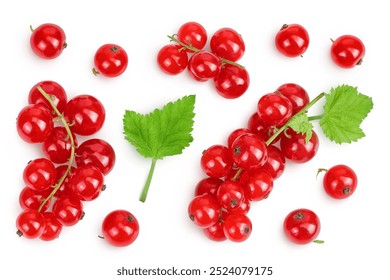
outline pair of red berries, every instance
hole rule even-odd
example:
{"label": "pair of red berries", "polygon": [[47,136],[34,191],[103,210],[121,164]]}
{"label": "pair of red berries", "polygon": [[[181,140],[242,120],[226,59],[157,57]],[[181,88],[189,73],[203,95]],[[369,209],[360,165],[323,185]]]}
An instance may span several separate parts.
{"label": "pair of red berries", "polygon": [[[343,35],[332,41],[332,45],[330,49],[330,54],[333,61],[339,66],[343,68],[351,68],[361,64],[365,53],[365,47],[362,41],[357,36],[349,35]],[[309,45],[310,40],[308,32],[302,25],[296,24],[284,24],[280,30],[277,33],[275,37],[275,45],[279,52],[288,57],[293,57],[302,56],[306,51]]]}
{"label": "pair of red berries", "polygon": [[157,61],[161,70],[170,75],[177,75],[187,69],[190,76],[197,81],[203,82],[212,80],[217,91],[223,97],[232,99],[237,98],[245,93],[249,86],[249,75],[245,68],[236,62],[244,55],[245,49],[245,44],[240,34],[234,29],[225,27],[220,29],[215,32],[210,39],[209,50],[205,49],[208,38],[207,32],[203,26],[196,22],[187,22],[179,28],[177,34],[169,37],[173,43],[162,47],[157,54]]}
{"label": "pair of red berries", "polygon": [[[32,33],[30,37],[30,45],[34,53],[38,56],[44,59],[53,59],[58,57],[67,46],[65,31],[58,25],[51,23],[45,23],[32,30]],[[98,48],[94,56],[94,66],[93,71],[94,75],[101,74],[104,76],[112,78],[121,75],[126,70],[128,63],[128,57],[126,51],[120,46],[116,44],[104,44]]]}

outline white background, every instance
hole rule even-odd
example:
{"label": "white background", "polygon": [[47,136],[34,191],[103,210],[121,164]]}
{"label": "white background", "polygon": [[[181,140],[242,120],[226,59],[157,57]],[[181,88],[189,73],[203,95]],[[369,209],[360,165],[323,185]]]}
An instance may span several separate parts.
{"label": "white background", "polygon": [[[273,266],[273,275],[266,277],[237,275],[234,279],[355,279],[389,279],[390,273],[387,266],[390,246],[388,240],[390,235],[388,215],[390,210],[388,172],[389,153],[386,133],[389,119],[389,40],[386,8],[381,6],[386,1],[192,1],[35,1],[4,1],[0,4],[1,52],[1,140],[0,251],[1,256],[0,279],[17,279],[157,279],[145,276],[116,276],[116,270],[121,267],[164,268],[198,268],[204,271],[213,266]],[[326,139],[316,123],[321,145],[313,161],[301,165],[287,164],[285,174],[275,182],[274,191],[266,201],[253,204],[249,215],[253,223],[252,236],[243,243],[222,242],[216,243],[209,240],[187,218],[187,207],[196,184],[203,176],[199,164],[201,152],[211,145],[225,142],[230,131],[245,126],[260,96],[287,82],[298,83],[306,89],[311,97],[343,83],[355,86],[363,93],[373,98],[374,108],[362,125],[367,137],[349,145],[338,145]],[[39,146],[26,144],[16,135],[15,120],[20,109],[27,104],[27,95],[32,85],[43,80],[55,80],[65,88],[70,98],[78,94],[92,94],[103,102],[107,114],[105,126],[93,137],[100,137],[110,142],[116,151],[117,159],[114,169],[106,178],[107,189],[97,200],[85,204],[85,218],[74,227],[64,229],[59,239],[49,242],[19,238],[15,233],[15,219],[19,213],[18,196],[23,187],[22,172],[27,161],[41,155]],[[211,34],[219,28],[230,27],[240,32],[246,44],[246,51],[240,63],[246,66],[251,78],[251,84],[244,96],[234,100],[224,99],[217,94],[211,83],[194,82],[186,73],[172,77],[161,72],[156,65],[156,53],[186,21],[198,21]],[[138,197],[149,170],[150,160],[141,157],[122,136],[122,118],[125,108],[145,113],[187,94],[196,94],[196,115],[193,135],[195,140],[182,154],[158,162],[146,204],[139,202]],[[123,248],[112,247],[97,236],[101,234],[100,225],[105,215],[113,209],[128,209],[138,218],[141,228],[139,237],[131,246]],[[301,207],[310,208],[318,214],[323,225],[319,238],[325,240],[324,244],[295,245],[286,240],[282,230],[283,219],[288,212]],[[357,172],[359,183],[356,193],[347,200],[336,201],[327,197],[321,187],[321,175],[316,180],[316,172],[319,167],[326,168],[339,163],[350,165]],[[68,46],[59,58],[49,61],[38,59],[29,47],[30,25],[35,26],[46,22],[56,23],[65,30]],[[123,75],[114,79],[96,77],[91,73],[94,52],[103,43],[117,43],[125,48],[129,56],[129,67]],[[329,57],[330,39],[348,33],[360,37],[366,45],[366,56],[361,66],[347,70],[336,67]],[[302,58],[286,58],[277,52],[273,43],[274,35],[284,23],[299,23],[307,28],[311,40],[307,51]],[[211,277],[204,273],[199,279],[233,279],[229,276]],[[310,111],[314,114],[321,111],[323,100]],[[165,277],[160,279],[196,279],[191,277]]]}

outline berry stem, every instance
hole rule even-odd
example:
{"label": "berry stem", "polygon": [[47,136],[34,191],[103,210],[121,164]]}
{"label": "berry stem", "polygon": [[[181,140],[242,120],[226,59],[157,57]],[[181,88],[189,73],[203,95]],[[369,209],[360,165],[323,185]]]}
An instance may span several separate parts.
{"label": "berry stem", "polygon": [[71,144],[71,151],[69,161],[68,160],[68,165],[66,170],[62,176],[57,182],[54,187],[54,188],[51,193],[47,196],[41,204],[38,210],[39,211],[41,211],[44,205],[53,197],[64,181],[70,172],[75,155],[75,144],[73,136],[68,123],[67,122],[64,117],[54,104],[52,99],[50,95],[45,92],[40,86],[36,87],[43,96],[49,103],[58,117],[62,123],[66,131],[69,138],[69,140]]}
{"label": "berry stem", "polygon": [[[167,37],[170,39],[170,42],[174,42],[182,46],[183,48],[183,50],[190,50],[196,53],[201,51],[201,50],[196,48],[191,45],[188,45],[182,42],[177,39],[178,34],[175,34]],[[226,58],[219,57],[219,58],[223,63],[233,65],[241,68],[245,68],[244,66],[233,61],[225,59]]]}
{"label": "berry stem", "polygon": [[[269,145],[276,139],[278,135],[288,128],[294,116],[289,120],[289,121],[280,128],[266,141],[266,145],[268,146]],[[307,112],[309,109],[310,108],[323,97],[325,96],[325,93],[323,92],[316,97],[308,104],[295,115],[297,115],[307,113]],[[317,117],[316,119],[318,119]]]}
{"label": "berry stem", "polygon": [[156,165],[157,159],[153,158],[151,164],[148,176],[146,181],[139,199],[141,202],[145,202],[147,197],[148,191],[150,186],[154,171]]}

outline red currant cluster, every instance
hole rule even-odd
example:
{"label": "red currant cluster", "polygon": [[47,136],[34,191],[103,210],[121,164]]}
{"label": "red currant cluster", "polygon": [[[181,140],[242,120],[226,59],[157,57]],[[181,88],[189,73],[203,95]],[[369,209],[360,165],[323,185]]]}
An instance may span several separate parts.
{"label": "red currant cluster", "polygon": [[[362,41],[357,36],[346,34],[338,37],[336,40],[332,40],[332,45],[330,49],[330,55],[335,64],[343,68],[351,68],[361,64],[365,53],[365,47]],[[275,46],[279,52],[288,57],[293,57],[302,56],[306,51],[309,46],[310,39],[307,31],[301,24],[284,24],[275,36]]]}
{"label": "red currant cluster", "polygon": [[172,36],[168,36],[173,43],[162,47],[159,51],[157,57],[157,61],[160,68],[166,73],[170,75],[177,75],[187,69],[190,76],[197,81],[204,82],[212,79],[217,92],[222,96],[229,99],[237,98],[244,94],[248,88],[250,80],[247,70],[236,62],[244,55],[245,49],[245,44],[240,34],[234,29],[225,27],[218,30],[212,35],[209,45],[210,50],[206,50],[205,47],[208,39],[206,30],[202,25],[196,22],[187,22],[181,26],[176,34]]}
{"label": "red currant cluster", "polygon": [[104,178],[113,168],[115,161],[115,153],[110,143],[98,138],[90,138],[79,144],[76,135],[90,136],[102,129],[105,119],[105,109],[98,99],[90,95],[78,95],[69,100],[63,86],[53,81],[42,81],[33,86],[28,95],[28,103],[19,113],[17,119],[17,131],[20,137],[28,143],[41,145],[42,157],[31,160],[23,170],[23,179],[26,186],[20,191],[19,201],[22,211],[16,219],[17,233],[27,238],[38,238],[47,241],[57,238],[62,231],[62,227],[75,225],[84,216],[83,207],[84,202],[96,199],[105,188]]}

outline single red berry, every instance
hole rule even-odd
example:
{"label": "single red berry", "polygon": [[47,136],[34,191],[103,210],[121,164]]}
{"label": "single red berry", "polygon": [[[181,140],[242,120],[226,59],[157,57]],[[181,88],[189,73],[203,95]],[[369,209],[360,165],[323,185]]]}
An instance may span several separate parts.
{"label": "single red berry", "polygon": [[138,221],[134,215],[128,211],[120,209],[121,210],[115,210],[106,215],[102,223],[102,234],[104,239],[110,244],[114,246],[120,247],[124,247],[129,245],[133,243],[137,238],[139,234],[140,229]]}
{"label": "single red berry", "polygon": [[285,218],[283,226],[284,232],[288,239],[297,244],[307,244],[316,240],[316,239],[319,234],[321,226],[320,221],[316,213],[311,210],[302,208],[290,212]]}
{"label": "single red berry", "polygon": [[231,209],[235,209],[240,207],[245,198],[245,194],[244,190],[242,186],[239,182],[229,180],[222,183],[217,190],[216,197],[219,204],[221,206],[229,212]]}
{"label": "single red berry", "polygon": [[40,237],[43,232],[45,228],[45,219],[42,213],[35,209],[24,209],[18,216],[16,220],[17,233],[19,236],[23,236],[29,239],[32,239]]}
{"label": "single red berry", "polygon": [[[199,50],[202,50],[205,46],[207,42],[207,33],[204,27],[200,24],[196,22],[185,22],[179,29],[177,33],[177,39],[181,42],[185,44],[193,47]],[[193,51],[189,49],[185,49],[188,53],[192,53]]]}
{"label": "single red berry", "polygon": [[187,68],[188,62],[188,56],[187,51],[183,50],[182,46],[174,44],[170,44],[162,47],[159,51],[157,55],[157,63],[161,70],[167,74],[172,75],[176,75],[182,72]]}
{"label": "single red berry", "polygon": [[310,38],[308,33],[306,29],[302,25],[296,24],[284,24],[280,30],[277,33],[275,37],[275,43],[276,47],[279,51],[279,52],[288,57],[295,57],[300,56],[305,53],[309,45]]}
{"label": "single red berry", "polygon": [[215,197],[211,195],[206,193],[195,197],[191,200],[188,206],[188,214],[190,219],[198,226],[202,228],[207,228],[217,223],[219,220],[221,213],[221,207]]}
{"label": "single red berry", "polygon": [[235,29],[225,27],[218,30],[213,34],[210,40],[210,48],[213,53],[220,57],[234,62],[240,59],[244,55],[245,49],[245,45],[244,41],[239,33]]}
{"label": "single red berry", "polygon": [[248,71],[244,68],[239,66],[228,64],[224,64],[221,68],[220,72],[214,79],[214,85],[216,89],[218,94],[227,99],[235,99],[241,96],[246,92],[249,87],[250,79]]}
{"label": "single red berry", "polygon": [[344,199],[352,195],[355,191],[357,187],[358,179],[356,174],[353,169],[346,165],[341,164],[330,167],[332,168],[327,169],[325,174],[323,178],[323,185],[324,189],[328,195],[334,198],[339,199]]}
{"label": "single red berry", "polygon": [[53,117],[50,111],[45,107],[41,104],[31,104],[24,107],[19,113],[17,117],[17,121],[16,125],[17,131],[19,135],[22,139],[28,143],[41,143],[47,139],[47,138],[52,132],[54,128]]}
{"label": "single red berry", "polygon": [[46,80],[37,83],[31,88],[28,96],[28,100],[29,104],[44,104],[51,113],[54,118],[58,117],[57,113],[53,109],[49,102],[42,94],[38,89],[40,86],[44,92],[48,94],[51,98],[51,100],[59,112],[63,113],[65,106],[67,102],[67,95],[64,88],[58,83],[54,81]]}
{"label": "single red berry", "polygon": [[252,223],[249,217],[244,214],[229,214],[224,220],[223,227],[225,235],[228,239],[234,242],[242,242],[246,240],[250,237],[252,230]]}
{"label": "single red berry", "polygon": [[95,68],[93,68],[93,72],[95,75],[100,74],[107,77],[112,78],[116,77],[122,74],[126,69],[128,65],[128,56],[124,48],[116,44],[105,44],[98,48],[95,54],[94,58],[94,62]]}
{"label": "single red berry", "polygon": [[263,140],[261,139],[259,135],[251,133],[247,133],[238,137],[233,143],[230,149],[231,154],[234,161],[237,166],[242,168],[247,169],[263,165],[267,159],[267,146]]}
{"label": "single red berry", "polygon": [[55,24],[51,23],[45,23],[33,29],[31,35],[30,40],[30,44],[33,51],[36,55],[42,58],[47,59],[53,59],[59,56],[66,47],[67,46],[65,33],[61,27]]}
{"label": "single red berry", "polygon": [[330,51],[332,60],[339,66],[343,68],[352,68],[356,66],[361,64],[363,59],[365,55],[365,47],[362,41],[358,37],[351,35],[342,35],[333,41]]}
{"label": "single red berry", "polygon": [[210,147],[204,151],[201,157],[200,162],[201,167],[205,174],[210,177],[217,178],[221,178],[227,175],[233,166],[233,161],[230,150],[226,146],[217,144]]}

